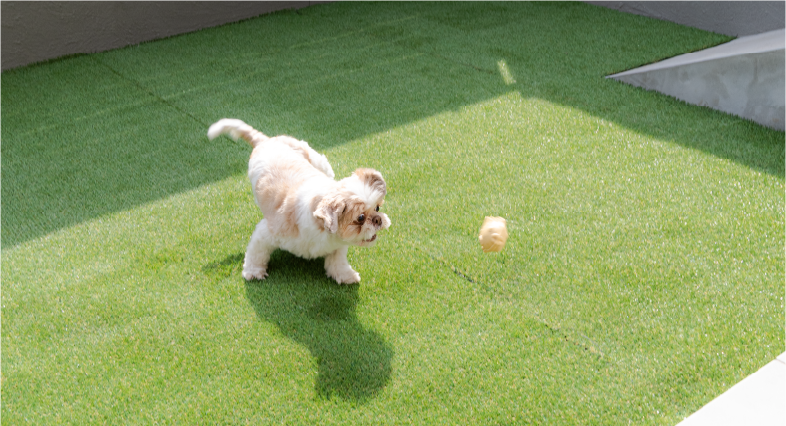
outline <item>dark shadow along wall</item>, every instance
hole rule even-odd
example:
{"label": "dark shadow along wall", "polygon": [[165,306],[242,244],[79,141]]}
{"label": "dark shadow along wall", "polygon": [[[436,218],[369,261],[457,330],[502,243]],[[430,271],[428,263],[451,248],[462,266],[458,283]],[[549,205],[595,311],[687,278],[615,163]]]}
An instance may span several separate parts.
{"label": "dark shadow along wall", "polygon": [[302,8],[318,2],[308,1],[250,2],[215,1],[211,2],[188,1],[180,2],[94,2],[2,1],[0,7],[2,26],[0,45],[2,71],[66,55],[99,52],[241,20],[280,10]]}

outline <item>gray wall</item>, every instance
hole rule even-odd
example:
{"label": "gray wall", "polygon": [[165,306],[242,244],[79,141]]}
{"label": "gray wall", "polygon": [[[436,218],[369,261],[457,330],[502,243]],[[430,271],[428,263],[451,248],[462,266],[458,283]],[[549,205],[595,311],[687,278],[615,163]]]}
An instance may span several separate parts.
{"label": "gray wall", "polygon": [[311,1],[261,2],[201,2],[197,1],[177,2],[138,2],[134,1],[108,2],[31,2],[1,1],[0,6],[1,31],[0,38],[0,67],[5,70],[69,54],[98,52],[241,20],[278,10],[300,8],[316,3]]}
{"label": "gray wall", "polygon": [[786,20],[786,1],[762,1],[758,2],[738,1],[587,1],[587,3],[614,9],[624,12],[651,17],[722,34],[733,36],[746,36],[783,28]]}
{"label": "gray wall", "polygon": [[[308,1],[256,2],[134,2],[31,2],[1,1],[0,6],[2,29],[0,36],[0,67],[5,70],[69,54],[98,52],[240,20],[279,10],[304,7],[318,2]],[[784,27],[784,2],[705,2],[701,1],[679,2],[616,2],[588,1],[588,3],[636,14],[648,16],[733,36],[750,35]]]}

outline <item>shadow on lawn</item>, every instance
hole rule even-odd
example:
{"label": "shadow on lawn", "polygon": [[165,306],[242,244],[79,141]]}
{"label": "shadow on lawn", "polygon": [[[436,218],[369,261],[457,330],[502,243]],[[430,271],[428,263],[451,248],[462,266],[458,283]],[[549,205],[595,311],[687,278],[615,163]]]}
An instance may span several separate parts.
{"label": "shadow on lawn", "polygon": [[[74,57],[2,73],[2,199],[2,247],[6,248],[108,213],[122,211],[246,171],[249,147],[223,138],[210,142],[204,135],[210,123],[225,116],[239,117],[270,135],[286,133],[308,141],[319,150],[516,91],[524,98],[537,98],[576,108],[639,132],[707,152],[780,177],[784,174],[783,134],[740,120],[605,80],[604,76],[697,47],[719,43],[724,37],[703,32],[686,44],[680,41],[693,30],[581,3],[343,3],[339,2],[268,16],[107,53]],[[378,158],[368,152],[368,162]]]}
{"label": "shadow on lawn", "polygon": [[[308,348],[318,365],[318,374],[315,385],[318,396],[325,398],[337,397],[348,400],[363,402],[373,397],[387,385],[391,372],[392,348],[374,331],[366,328],[358,321],[355,311],[358,300],[358,285],[339,285],[325,276],[322,259],[305,260],[283,251],[275,251],[271,257],[269,276],[265,281],[246,282],[246,296],[260,319],[277,325],[283,334]],[[240,275],[244,255],[240,253],[204,268],[205,273],[223,276]]]}

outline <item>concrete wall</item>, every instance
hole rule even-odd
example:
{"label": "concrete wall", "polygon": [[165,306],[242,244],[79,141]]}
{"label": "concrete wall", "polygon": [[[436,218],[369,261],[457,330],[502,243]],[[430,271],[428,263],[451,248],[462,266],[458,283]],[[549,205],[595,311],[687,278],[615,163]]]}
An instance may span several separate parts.
{"label": "concrete wall", "polygon": [[733,36],[746,36],[784,28],[786,19],[786,2],[782,1],[671,1],[587,1],[587,3],[614,9],[624,12],[651,17],[722,34]]}
{"label": "concrete wall", "polygon": [[0,67],[5,70],[70,54],[98,52],[241,20],[278,10],[300,8],[316,3],[311,1],[253,2],[216,1],[212,2],[189,1],[179,2],[139,2],[133,1],[99,2],[1,1],[0,6],[1,31],[0,36]]}
{"label": "concrete wall", "polygon": [[[1,1],[0,16],[2,23],[0,38],[0,67],[5,70],[69,54],[103,51],[249,18],[278,10],[299,8],[320,2],[310,1],[238,2],[202,2],[198,1],[170,2],[141,2],[131,1],[109,2],[55,2]],[[783,1],[765,2],[725,1],[715,2],[695,1],[633,2],[588,1],[587,3],[670,21],[728,35],[743,36],[783,28],[786,12]]]}
{"label": "concrete wall", "polygon": [[780,29],[754,35],[740,37],[730,42],[700,51],[676,56],[665,60],[613,75],[608,77],[645,89],[657,91],[695,105],[705,106],[739,116],[778,130],[783,130],[786,116],[786,80],[785,65],[786,29]]}

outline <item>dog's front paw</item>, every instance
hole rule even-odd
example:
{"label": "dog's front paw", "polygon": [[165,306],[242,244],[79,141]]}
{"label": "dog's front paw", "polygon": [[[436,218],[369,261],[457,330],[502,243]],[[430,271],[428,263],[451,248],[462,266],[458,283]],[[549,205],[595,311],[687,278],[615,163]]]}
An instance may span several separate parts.
{"label": "dog's front paw", "polygon": [[328,276],[334,279],[340,284],[351,284],[360,282],[361,279],[359,273],[350,268],[345,269],[340,271],[332,271],[328,272]]}
{"label": "dog's front paw", "polygon": [[248,281],[257,280],[264,280],[268,275],[265,268],[255,267],[244,267],[242,274],[243,278]]}

